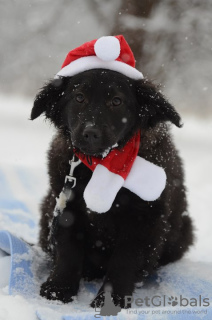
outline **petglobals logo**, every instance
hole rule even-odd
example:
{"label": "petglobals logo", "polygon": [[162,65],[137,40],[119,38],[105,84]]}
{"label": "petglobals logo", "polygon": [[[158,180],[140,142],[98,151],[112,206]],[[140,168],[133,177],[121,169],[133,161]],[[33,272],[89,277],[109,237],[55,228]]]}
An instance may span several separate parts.
{"label": "petglobals logo", "polygon": [[164,296],[161,296],[156,295],[152,297],[136,298],[135,300],[133,296],[125,296],[125,308],[130,308],[133,302],[136,307],[169,307],[167,306],[176,307],[174,306],[183,307],[209,307],[210,303],[209,298],[203,298],[200,294],[198,297],[194,298],[188,298],[181,295],[178,297],[162,295]]}
{"label": "petglobals logo", "polygon": [[[157,295],[150,297],[136,298],[132,296],[125,296],[124,301],[124,308],[126,308],[128,314],[150,314],[152,311],[152,314],[178,314],[182,313],[203,315],[207,314],[207,309],[210,305],[209,298],[202,297],[201,295],[195,298],[188,298],[181,295],[179,297],[173,296],[161,295],[163,296]],[[100,294],[104,296],[104,302],[99,308],[95,307],[95,313],[94,317],[99,318],[102,316],[116,316],[121,310],[120,306],[116,306],[113,301],[111,294],[111,292],[103,292]],[[149,310],[139,311],[143,308],[149,307]],[[169,307],[168,310],[163,310],[163,307]],[[202,307],[202,310],[199,310],[199,307]],[[134,308],[132,310],[132,303]],[[194,307],[193,311],[190,309]],[[195,306],[197,309],[196,311]]]}

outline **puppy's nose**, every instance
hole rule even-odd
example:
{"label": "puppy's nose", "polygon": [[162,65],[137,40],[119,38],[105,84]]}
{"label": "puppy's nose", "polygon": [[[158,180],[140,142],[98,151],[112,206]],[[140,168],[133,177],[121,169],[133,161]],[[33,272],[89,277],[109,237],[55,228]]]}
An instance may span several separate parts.
{"label": "puppy's nose", "polygon": [[99,141],[101,137],[101,133],[100,129],[93,127],[89,126],[85,128],[83,132],[84,141],[85,141],[91,144],[98,142],[99,142]]}

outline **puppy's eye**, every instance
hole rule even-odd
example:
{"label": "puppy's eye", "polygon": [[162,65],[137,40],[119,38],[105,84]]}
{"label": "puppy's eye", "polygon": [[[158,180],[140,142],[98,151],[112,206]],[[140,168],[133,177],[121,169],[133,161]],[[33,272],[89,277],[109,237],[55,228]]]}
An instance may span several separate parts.
{"label": "puppy's eye", "polygon": [[84,95],[82,93],[78,93],[75,98],[77,102],[82,103],[85,99]]}
{"label": "puppy's eye", "polygon": [[119,106],[122,102],[122,100],[118,97],[114,97],[112,101],[112,105],[115,106]]}

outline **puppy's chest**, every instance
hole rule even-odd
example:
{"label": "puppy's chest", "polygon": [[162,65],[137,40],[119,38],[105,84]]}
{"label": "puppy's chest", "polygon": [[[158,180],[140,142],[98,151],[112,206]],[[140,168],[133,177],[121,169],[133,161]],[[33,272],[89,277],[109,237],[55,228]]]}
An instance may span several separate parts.
{"label": "puppy's chest", "polygon": [[92,214],[92,213],[88,215],[88,218],[86,222],[86,238],[87,244],[90,248],[97,249],[99,248],[100,250],[110,248],[115,244],[118,230],[111,216],[106,214],[102,215]]}

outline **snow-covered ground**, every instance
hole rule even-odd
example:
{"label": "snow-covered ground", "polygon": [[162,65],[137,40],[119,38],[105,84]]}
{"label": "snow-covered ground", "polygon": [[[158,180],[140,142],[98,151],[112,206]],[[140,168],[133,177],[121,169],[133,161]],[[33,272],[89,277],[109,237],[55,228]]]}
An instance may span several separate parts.
{"label": "snow-covered ground", "polygon": [[201,119],[190,116],[187,116],[183,119],[184,125],[183,129],[173,128],[173,132],[176,144],[184,161],[185,168],[187,192],[189,205],[189,211],[195,225],[196,231],[196,242],[195,244],[188,254],[188,258],[194,261],[203,261],[212,262],[212,234],[211,230],[212,222],[212,170],[211,166],[212,160],[212,118]]}
{"label": "snow-covered ground", "polygon": [[[33,102],[19,97],[11,97],[0,95],[0,229],[6,229],[14,234],[31,242],[37,242],[39,214],[39,204],[48,187],[48,180],[46,172],[46,152],[54,130],[42,119],[38,119],[32,122],[28,120]],[[188,193],[189,207],[190,214],[193,218],[196,230],[196,243],[181,263],[181,270],[185,268],[190,269],[195,268],[194,262],[200,262],[196,275],[202,274],[207,279],[209,275],[209,263],[212,263],[212,234],[211,230],[212,222],[212,171],[211,167],[212,159],[212,118],[201,119],[186,115],[183,120],[184,124],[183,129],[173,128],[173,135],[181,155],[184,160]],[[32,320],[36,319],[35,311],[40,305],[45,309],[52,320],[59,319],[59,314],[71,312],[71,307],[61,305],[54,312],[49,309],[50,303],[41,299],[31,301],[19,296],[8,296],[6,282],[8,271],[5,266],[8,265],[5,259],[0,259],[0,320]],[[11,217],[11,212],[16,212],[16,217]],[[9,202],[13,199],[12,204]]]}

